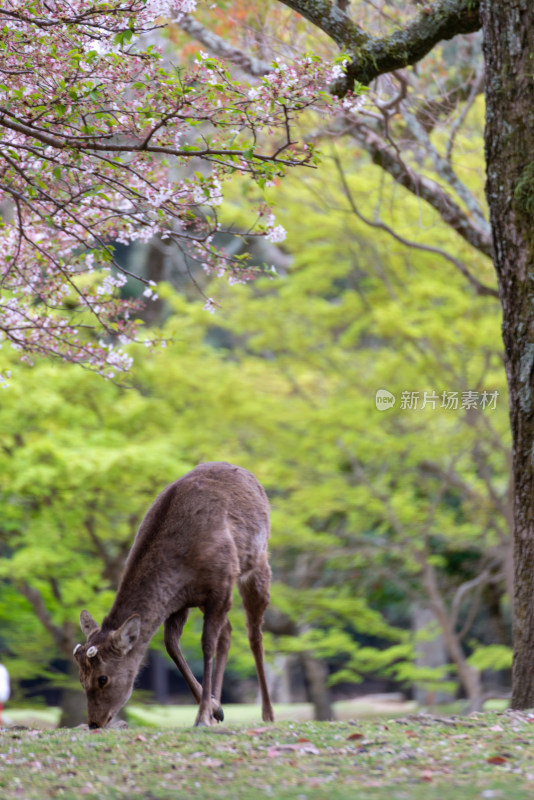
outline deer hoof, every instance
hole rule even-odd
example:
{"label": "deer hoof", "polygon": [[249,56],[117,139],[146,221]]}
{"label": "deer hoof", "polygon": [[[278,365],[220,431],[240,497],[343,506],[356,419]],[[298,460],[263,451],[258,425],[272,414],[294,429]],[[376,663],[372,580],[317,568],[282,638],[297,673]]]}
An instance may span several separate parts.
{"label": "deer hoof", "polygon": [[212,707],[211,713],[213,718],[218,722],[222,722],[224,719],[224,713],[221,705],[217,701],[214,695],[211,695]]}

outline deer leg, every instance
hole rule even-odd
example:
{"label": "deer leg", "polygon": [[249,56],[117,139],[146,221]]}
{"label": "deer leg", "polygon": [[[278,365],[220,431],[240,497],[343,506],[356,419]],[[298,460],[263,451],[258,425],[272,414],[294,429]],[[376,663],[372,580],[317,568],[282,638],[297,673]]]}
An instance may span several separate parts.
{"label": "deer leg", "polygon": [[195,726],[211,726],[213,716],[212,711],[212,678],[213,662],[221,632],[227,621],[227,613],[231,604],[231,593],[223,604],[215,606],[205,606],[204,613],[204,621],[202,637],[202,647],[204,659],[202,686],[202,692]]}
{"label": "deer leg", "polygon": [[237,582],[246,614],[248,638],[255,662],[262,700],[262,720],[267,721],[274,721],[274,714],[270,699],[265,672],[264,662],[262,628],[263,617],[270,599],[269,591],[271,575],[271,570],[265,557],[264,562],[254,571],[245,575],[242,579]]}
{"label": "deer leg", "polygon": [[164,642],[168,653],[180,671],[184,678],[197,703],[199,703],[201,698],[202,688],[191,671],[182,653],[180,646],[180,640],[184,627],[189,615],[189,609],[185,608],[169,616],[164,624]]}
{"label": "deer leg", "polygon": [[[202,687],[190,669],[182,653],[180,646],[180,639],[189,614],[189,609],[185,608],[180,611],[172,615],[165,621],[164,628],[164,641],[168,653],[180,671],[184,678],[197,703],[200,703],[202,695]],[[222,721],[224,715],[219,700],[212,699],[212,715],[218,721]]]}
{"label": "deer leg", "polygon": [[228,619],[220,631],[215,658],[215,666],[212,690],[213,696],[220,705],[224,672],[230,646],[232,628]]}

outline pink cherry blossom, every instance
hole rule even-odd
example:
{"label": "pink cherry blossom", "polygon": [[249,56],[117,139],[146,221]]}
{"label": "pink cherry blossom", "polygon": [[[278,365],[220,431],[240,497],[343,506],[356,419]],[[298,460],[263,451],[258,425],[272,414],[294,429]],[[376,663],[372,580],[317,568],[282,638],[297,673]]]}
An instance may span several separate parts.
{"label": "pink cherry blossom", "polygon": [[[156,47],[143,45],[142,35],[160,25],[162,16],[195,10],[195,0],[96,0],[90,4],[75,0],[5,0],[0,11],[0,247],[1,253],[0,342],[8,343],[25,357],[49,355],[80,363],[110,378],[131,368],[131,358],[122,348],[138,336],[134,322],[139,302],[122,298],[121,289],[128,280],[144,281],[147,300],[157,297],[153,285],[124,269],[114,258],[114,243],[147,242],[155,236],[176,242],[211,273],[224,275],[233,283],[252,278],[257,271],[213,246],[213,235],[221,229],[216,209],[223,202],[225,183],[236,170],[265,187],[293,167],[314,164],[313,146],[293,139],[295,119],[310,107],[329,111],[337,104],[326,96],[328,84],[341,68],[308,56],[291,64],[273,64],[273,70],[253,87],[235,81],[224,65],[203,51],[189,69],[167,69]],[[262,224],[263,211],[251,233],[280,243],[286,232],[272,220]],[[217,303],[208,297],[205,308],[214,310]]]}

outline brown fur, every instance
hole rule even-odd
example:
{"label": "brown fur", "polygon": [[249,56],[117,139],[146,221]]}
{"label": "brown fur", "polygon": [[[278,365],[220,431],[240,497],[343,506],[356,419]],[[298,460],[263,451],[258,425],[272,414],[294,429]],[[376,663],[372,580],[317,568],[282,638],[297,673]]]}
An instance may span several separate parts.
{"label": "brown fur", "polygon": [[[264,671],[261,625],[268,602],[271,573],[267,558],[267,542],[270,528],[268,499],[262,487],[251,473],[242,468],[221,462],[202,464],[162,491],[148,511],[142,522],[127,560],[125,570],[111,610],[100,628],[87,611],[81,611],[80,622],[88,641],[75,651],[81,682],[87,694],[89,727],[103,727],[112,723],[129,697],[144,654],[153,635],[162,622],[165,627],[165,643],[168,653],[181,671],[199,706],[196,725],[209,725],[223,717],[220,701],[223,675],[229,649],[231,627],[227,617],[232,601],[233,586],[237,582],[246,614],[250,646],[255,659],[262,699],[263,720],[273,720],[273,714]],[[180,637],[191,607],[200,607],[204,615],[202,642],[204,664],[202,685],[195,679],[181,653]]]}

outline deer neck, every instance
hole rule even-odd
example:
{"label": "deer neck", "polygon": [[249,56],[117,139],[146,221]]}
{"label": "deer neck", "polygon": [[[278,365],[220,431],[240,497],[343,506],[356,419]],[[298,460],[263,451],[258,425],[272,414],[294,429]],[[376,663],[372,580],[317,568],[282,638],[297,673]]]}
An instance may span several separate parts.
{"label": "deer neck", "polygon": [[167,598],[162,595],[160,583],[138,569],[127,568],[122,579],[112,607],[109,613],[102,623],[102,628],[110,630],[117,630],[131,615],[139,615],[141,622],[141,627],[139,639],[136,648],[144,651],[158,628],[168,615],[167,608]]}

